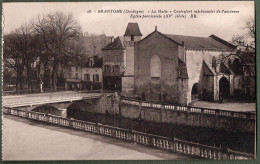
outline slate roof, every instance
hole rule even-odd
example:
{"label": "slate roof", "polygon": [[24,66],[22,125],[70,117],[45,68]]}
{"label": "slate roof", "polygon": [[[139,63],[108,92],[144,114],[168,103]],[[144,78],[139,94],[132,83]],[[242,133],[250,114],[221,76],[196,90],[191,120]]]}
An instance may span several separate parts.
{"label": "slate roof", "polygon": [[142,36],[142,35],[139,28],[138,23],[128,23],[124,36],[132,36],[130,35],[138,36]]}
{"label": "slate roof", "polygon": [[163,34],[167,37],[175,41],[180,44],[184,44],[187,50],[234,50],[236,47],[233,45],[219,38],[214,35],[212,35],[209,37],[197,37],[191,36],[177,35]]}
{"label": "slate roof", "polygon": [[101,50],[124,50],[125,48],[123,41],[123,37],[122,36],[118,36],[118,37],[114,39],[114,41],[110,43]]}

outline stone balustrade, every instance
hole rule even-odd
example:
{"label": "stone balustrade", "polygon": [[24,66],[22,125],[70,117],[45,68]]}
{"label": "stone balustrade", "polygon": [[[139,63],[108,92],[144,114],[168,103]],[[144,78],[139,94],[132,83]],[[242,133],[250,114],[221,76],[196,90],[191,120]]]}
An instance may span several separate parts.
{"label": "stone balustrade", "polygon": [[[107,136],[113,138],[135,143],[151,147],[170,151],[171,152],[183,154],[196,158],[221,160],[226,159],[254,159],[254,155],[246,153],[238,152],[227,149],[219,148],[200,144],[181,140],[176,138],[172,138],[154,135],[141,132],[104,125],[98,123],[94,123],[72,119],[65,118],[44,113],[35,112],[31,111],[25,111],[13,108],[9,108],[3,107],[3,113],[39,121],[45,123],[52,124],[73,129],[87,132],[100,135]],[[215,113],[210,110],[207,111],[203,109],[181,107],[177,108],[175,107],[173,108],[181,111],[200,112],[205,112],[208,114],[219,114],[227,116],[234,116],[234,114],[221,113],[222,111],[215,112]],[[172,106],[167,106],[170,110]],[[141,105],[146,105],[145,103]],[[160,107],[156,105],[155,107]],[[240,116],[241,115],[235,115]]]}
{"label": "stone balustrade", "polygon": [[165,110],[173,110],[183,112],[199,113],[209,115],[221,116],[228,117],[236,118],[247,119],[255,120],[256,116],[255,113],[247,112],[243,112],[229,111],[217,109],[201,108],[197,107],[185,106],[181,106],[169,104],[161,104],[157,103],[140,101],[136,100],[130,99],[121,98],[121,103],[133,105],[137,106],[141,106],[144,108],[160,109]]}

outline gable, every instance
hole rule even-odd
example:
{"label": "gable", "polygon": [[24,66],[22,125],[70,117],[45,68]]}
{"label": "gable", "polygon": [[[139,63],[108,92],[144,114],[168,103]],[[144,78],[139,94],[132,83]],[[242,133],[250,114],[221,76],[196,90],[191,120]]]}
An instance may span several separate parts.
{"label": "gable", "polygon": [[149,42],[153,41],[157,43],[158,44],[162,44],[158,41],[160,40],[164,40],[168,42],[169,44],[173,44],[172,43],[176,45],[182,45],[180,44],[179,43],[175,41],[163,34],[157,31],[155,31],[151,33],[144,38],[138,42],[138,44],[142,44],[142,43],[146,42],[150,41]]}

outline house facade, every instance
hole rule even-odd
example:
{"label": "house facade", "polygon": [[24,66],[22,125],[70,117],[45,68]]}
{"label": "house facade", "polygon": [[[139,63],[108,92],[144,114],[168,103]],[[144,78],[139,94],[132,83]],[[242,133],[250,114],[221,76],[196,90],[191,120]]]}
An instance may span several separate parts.
{"label": "house facade", "polygon": [[150,34],[139,42],[135,44],[135,58],[134,63],[135,67],[134,84],[134,92],[139,95],[145,100],[166,102],[182,104],[186,105],[197,99],[212,100],[217,100],[228,97],[233,95],[234,88],[236,88],[237,84],[234,80],[234,73],[221,58],[224,54],[236,53],[236,47],[220,38],[214,35],[207,37],[199,37],[164,34],[156,30]]}
{"label": "house facade", "polygon": [[66,70],[66,75],[65,73],[66,81],[65,86],[66,90],[98,90],[102,89],[102,62],[101,64],[97,64],[97,58],[93,57],[91,57],[87,60],[89,61],[83,66],[77,65],[79,66],[71,66],[69,70]]}
{"label": "house facade", "polygon": [[141,40],[142,35],[140,31],[139,27],[137,23],[128,23],[124,36],[119,36],[113,40],[106,46],[102,49],[103,53],[103,69],[104,89],[111,90],[119,90],[123,92],[133,92],[134,88],[134,47],[135,43]]}

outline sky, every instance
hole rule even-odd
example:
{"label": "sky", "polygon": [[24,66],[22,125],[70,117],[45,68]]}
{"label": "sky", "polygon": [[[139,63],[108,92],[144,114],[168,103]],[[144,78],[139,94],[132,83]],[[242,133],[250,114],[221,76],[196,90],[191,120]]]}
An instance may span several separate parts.
{"label": "sky", "polygon": [[[56,11],[62,11],[66,13],[71,12],[82,28],[83,32],[94,33],[99,34],[103,33],[109,36],[123,36],[128,22],[135,22],[139,24],[139,27],[144,37],[154,31],[156,25],[160,32],[167,34],[171,34],[206,37],[213,34],[222,38],[228,41],[230,41],[234,35],[241,34],[245,32],[242,28],[246,20],[250,17],[254,17],[254,1],[212,1],[198,2],[194,1],[184,2],[171,2],[166,2],[43,2],[11,3],[3,3],[3,30],[4,34],[7,34],[23,25],[30,22],[30,20],[35,19],[38,15],[42,15],[52,13]],[[130,14],[122,14],[118,13],[108,14],[101,14],[96,12],[99,10],[143,10],[145,15],[149,15],[153,9],[154,11],[163,10],[171,11],[178,10],[218,10],[239,11],[239,13],[223,13],[201,14],[197,15],[199,18],[190,18],[190,14],[186,14],[186,19],[182,18],[154,18],[136,19],[130,18]],[[93,13],[87,13],[90,9]]]}

